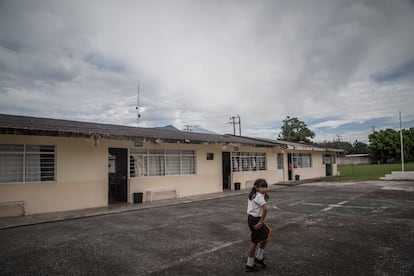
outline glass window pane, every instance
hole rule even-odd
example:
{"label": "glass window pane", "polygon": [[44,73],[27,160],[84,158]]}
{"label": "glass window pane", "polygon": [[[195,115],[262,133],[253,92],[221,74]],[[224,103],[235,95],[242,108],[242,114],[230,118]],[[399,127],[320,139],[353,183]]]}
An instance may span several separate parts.
{"label": "glass window pane", "polygon": [[6,155],[0,155],[0,182],[2,183],[13,182],[23,182],[23,154],[8,154]]}
{"label": "glass window pane", "polygon": [[180,175],[180,156],[168,156],[167,154],[166,161],[166,174],[169,175]]}
{"label": "glass window pane", "polygon": [[40,164],[40,155],[36,154],[27,154],[26,156],[25,181],[28,182],[38,182],[41,180],[40,175],[40,169],[41,171]]}
{"label": "glass window pane", "polygon": [[195,157],[193,156],[186,156],[182,157],[182,173],[183,175],[190,174],[195,174]]}
{"label": "glass window pane", "polygon": [[165,175],[164,156],[149,156],[149,176],[160,176]]}

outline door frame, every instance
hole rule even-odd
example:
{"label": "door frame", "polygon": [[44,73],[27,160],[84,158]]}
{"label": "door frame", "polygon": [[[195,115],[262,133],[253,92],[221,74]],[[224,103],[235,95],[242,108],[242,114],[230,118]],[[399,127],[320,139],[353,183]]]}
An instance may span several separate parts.
{"label": "door frame", "polygon": [[292,153],[288,153],[288,180],[293,180],[293,160]]}
{"label": "door frame", "polygon": [[108,204],[121,203],[127,203],[128,201],[128,152],[128,148],[108,148]]}
{"label": "door frame", "polygon": [[231,164],[231,152],[222,152],[222,184],[223,190],[230,190],[231,188],[232,167]]}

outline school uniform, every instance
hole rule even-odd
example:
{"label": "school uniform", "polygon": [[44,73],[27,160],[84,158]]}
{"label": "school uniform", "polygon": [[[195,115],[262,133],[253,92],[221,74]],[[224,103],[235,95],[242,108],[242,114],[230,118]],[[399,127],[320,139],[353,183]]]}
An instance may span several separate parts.
{"label": "school uniform", "polygon": [[251,241],[256,244],[267,239],[270,230],[267,225],[263,224],[260,229],[255,229],[254,226],[260,221],[262,214],[262,208],[266,203],[266,201],[263,194],[259,192],[255,192],[257,193],[253,196],[252,200],[248,199],[247,213],[248,215],[248,225],[251,231]]}

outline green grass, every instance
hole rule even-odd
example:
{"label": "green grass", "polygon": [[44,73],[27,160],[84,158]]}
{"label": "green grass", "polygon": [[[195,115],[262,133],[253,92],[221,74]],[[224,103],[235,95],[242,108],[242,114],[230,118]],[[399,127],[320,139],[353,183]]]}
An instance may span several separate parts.
{"label": "green grass", "polygon": [[[389,174],[393,171],[401,171],[401,164],[372,164],[368,165],[349,165],[345,166],[341,165],[338,165],[338,171],[340,171],[340,177],[333,177],[333,181],[352,180],[377,180],[381,177],[385,176],[385,174]],[[405,163],[405,171],[414,171],[414,161],[409,163]]]}

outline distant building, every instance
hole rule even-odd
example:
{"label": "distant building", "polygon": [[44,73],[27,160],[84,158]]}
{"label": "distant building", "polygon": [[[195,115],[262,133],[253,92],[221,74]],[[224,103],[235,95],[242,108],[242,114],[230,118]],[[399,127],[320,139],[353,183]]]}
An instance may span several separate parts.
{"label": "distant building", "polygon": [[250,189],[255,179],[264,178],[271,184],[279,182],[322,177],[337,174],[337,150],[281,141],[226,135],[185,132],[174,130],[135,127],[8,115],[0,115],[0,216],[20,215],[22,206],[27,214],[51,212],[107,206],[116,203],[125,203],[144,202],[169,198],[220,192],[227,189]]}
{"label": "distant building", "polygon": [[371,163],[370,156],[369,154],[349,154],[351,155],[346,155],[343,157],[338,157],[338,165],[352,165],[369,164]]}

